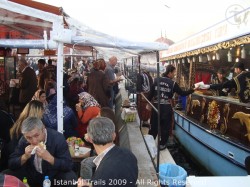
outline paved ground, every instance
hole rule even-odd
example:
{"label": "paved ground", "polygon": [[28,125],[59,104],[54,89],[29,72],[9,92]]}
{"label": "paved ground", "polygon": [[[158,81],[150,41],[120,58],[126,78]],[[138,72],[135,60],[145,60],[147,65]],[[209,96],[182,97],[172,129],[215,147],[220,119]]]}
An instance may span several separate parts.
{"label": "paved ground", "polygon": [[[150,157],[149,153],[147,149],[143,138],[143,134],[147,134],[148,129],[146,128],[142,128],[142,132],[141,133],[140,126],[138,117],[137,115],[137,119],[135,122],[127,123],[121,120],[119,120],[120,126],[119,124],[120,128],[121,129],[119,134],[120,138],[120,144],[121,146],[129,148],[135,155],[137,157],[139,170],[138,185],[143,187],[150,186],[159,186],[159,184],[157,174],[154,168],[153,161],[156,163],[157,162],[156,158],[152,161]],[[120,90],[121,95],[117,97],[116,113],[116,117],[119,118],[120,112],[121,114],[120,109],[122,101],[128,98],[128,94],[123,87]],[[165,151],[160,151],[160,164],[163,163],[175,163],[173,159],[168,150],[168,149],[163,150]]]}

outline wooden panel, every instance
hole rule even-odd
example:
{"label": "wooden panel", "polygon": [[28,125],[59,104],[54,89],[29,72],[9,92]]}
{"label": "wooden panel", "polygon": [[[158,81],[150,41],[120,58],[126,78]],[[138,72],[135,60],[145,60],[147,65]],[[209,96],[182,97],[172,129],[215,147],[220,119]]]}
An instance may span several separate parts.
{"label": "wooden panel", "polygon": [[220,134],[226,138],[228,138],[234,142],[242,144],[250,148],[250,109],[248,105],[239,102],[232,98],[207,96],[205,95],[191,94],[188,98],[186,110],[186,115],[192,118],[194,122],[208,129],[212,130],[212,132]]}

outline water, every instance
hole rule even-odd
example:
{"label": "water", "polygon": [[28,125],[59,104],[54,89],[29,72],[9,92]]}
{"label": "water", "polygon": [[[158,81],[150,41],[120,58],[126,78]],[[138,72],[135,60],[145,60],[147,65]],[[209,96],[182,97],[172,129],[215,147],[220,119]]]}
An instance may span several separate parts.
{"label": "water", "polygon": [[168,149],[174,160],[175,160],[176,164],[184,168],[187,172],[188,176],[190,175],[201,176],[212,176],[212,174],[210,173],[193,158],[192,157],[177,141],[178,140],[174,140],[175,143],[168,147]]}
{"label": "water", "polygon": [[43,182],[43,187],[50,187],[51,186],[51,182],[48,176],[45,176],[45,178]]}

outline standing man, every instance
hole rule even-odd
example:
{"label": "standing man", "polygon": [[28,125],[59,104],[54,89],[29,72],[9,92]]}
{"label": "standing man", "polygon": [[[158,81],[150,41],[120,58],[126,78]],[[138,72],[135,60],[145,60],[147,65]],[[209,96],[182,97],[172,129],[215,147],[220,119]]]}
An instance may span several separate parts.
{"label": "standing man", "polygon": [[[49,176],[52,183],[56,185],[60,186],[60,181],[65,181],[69,184],[73,184],[76,182],[77,178],[75,174],[72,170],[73,163],[70,155],[68,145],[63,135],[55,130],[49,128],[45,128],[41,120],[35,117],[29,117],[23,121],[21,129],[23,136],[20,140],[17,147],[10,157],[9,162],[9,169],[4,171],[5,174],[9,174],[15,176],[22,180],[25,176],[28,180],[30,186],[42,186],[43,182],[45,176]],[[69,186],[76,186],[74,185],[66,185]]]}
{"label": "standing man", "polygon": [[[194,92],[193,88],[187,91],[183,91],[176,82],[172,80],[175,76],[176,72],[176,68],[172,65],[168,65],[166,68],[166,72],[159,79],[160,99],[159,97],[160,107],[160,125],[161,129],[160,142],[160,150],[164,150],[167,146],[167,142],[169,137],[169,133],[171,126],[172,122],[173,108],[172,110],[171,100],[175,92],[181,96],[185,96],[190,94]],[[151,117],[151,130],[150,128],[149,134],[156,138],[156,137],[158,133],[158,115],[156,111],[152,110]],[[157,107],[158,100],[157,95],[157,84],[158,78],[155,78],[152,87],[151,87],[148,99]]]}
{"label": "standing man", "polygon": [[[90,181],[93,187],[110,186],[122,186],[129,187],[136,186],[136,182],[138,177],[138,171],[137,160],[133,153],[129,150],[116,146],[113,142],[116,136],[115,131],[115,126],[111,119],[104,117],[98,117],[91,120],[89,125],[87,129],[88,137],[88,141],[92,143],[95,149],[98,156],[92,161],[96,165],[96,169]],[[87,186],[89,181],[79,180],[78,186]]]}
{"label": "standing man", "polygon": [[38,65],[39,73],[37,77],[38,77],[38,89],[41,89],[47,91],[48,75],[48,73],[45,67],[46,62],[45,59],[39,59],[38,61]]}
{"label": "standing man", "polygon": [[20,91],[19,98],[19,102],[22,108],[24,108],[29,101],[31,100],[37,89],[37,80],[35,72],[31,67],[29,67],[27,62],[25,59],[21,58],[18,62],[18,67],[19,71],[21,74],[19,80],[19,85]]}
{"label": "standing man", "polygon": [[145,69],[139,74],[138,72],[137,77],[137,81],[136,85],[138,94],[137,95],[137,102],[138,114],[142,123],[142,127],[146,127],[150,128],[148,121],[150,118],[151,113],[150,111],[146,109],[147,103],[147,102],[141,94],[142,92],[147,99],[150,91],[150,89],[153,83],[153,79],[149,72]]}
{"label": "standing man", "polygon": [[110,87],[111,87],[110,90],[110,97],[109,106],[112,110],[113,109],[114,101],[114,90],[113,86],[116,85],[114,84],[120,82],[122,79],[119,77],[115,78],[115,72],[114,67],[116,66],[117,62],[117,58],[114,56],[112,56],[109,60],[109,62],[106,67],[104,72],[105,72],[106,75],[109,81]]}

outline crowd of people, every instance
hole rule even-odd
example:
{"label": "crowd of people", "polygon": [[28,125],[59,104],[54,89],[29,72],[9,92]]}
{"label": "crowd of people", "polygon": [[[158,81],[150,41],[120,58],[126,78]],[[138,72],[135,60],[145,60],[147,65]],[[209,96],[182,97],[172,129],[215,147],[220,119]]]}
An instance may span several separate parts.
{"label": "crowd of people", "polygon": [[[38,59],[38,73],[30,67],[27,61],[22,58],[18,60],[19,82],[15,82],[15,87],[19,89],[19,101],[22,111],[13,125],[9,132],[10,141],[6,142],[3,155],[5,160],[5,166],[1,167],[2,175],[9,176],[14,176],[21,180],[26,177],[30,186],[41,186],[45,176],[48,175],[51,181],[58,180],[71,181],[70,186],[76,186],[78,178],[75,172],[73,172],[73,164],[66,139],[70,137],[80,137],[94,149],[95,155],[92,160],[95,165],[92,176],[87,182],[93,186],[101,186],[95,182],[102,180],[105,184],[110,179],[122,179],[128,183],[124,186],[135,186],[138,175],[138,168],[136,158],[131,151],[119,147],[118,131],[115,124],[114,115],[114,110],[115,94],[114,86],[122,80],[120,77],[115,77],[115,73],[114,68],[117,63],[117,58],[112,56],[107,63],[102,59],[94,60],[92,68],[78,68],[70,74],[64,74],[64,80],[63,127],[64,131],[63,134],[57,132],[58,125],[57,116],[56,66],[52,65],[52,61],[49,59],[47,65],[45,59]],[[132,164],[128,168],[125,162],[123,166],[124,159]],[[109,167],[112,172],[106,172]]]}

